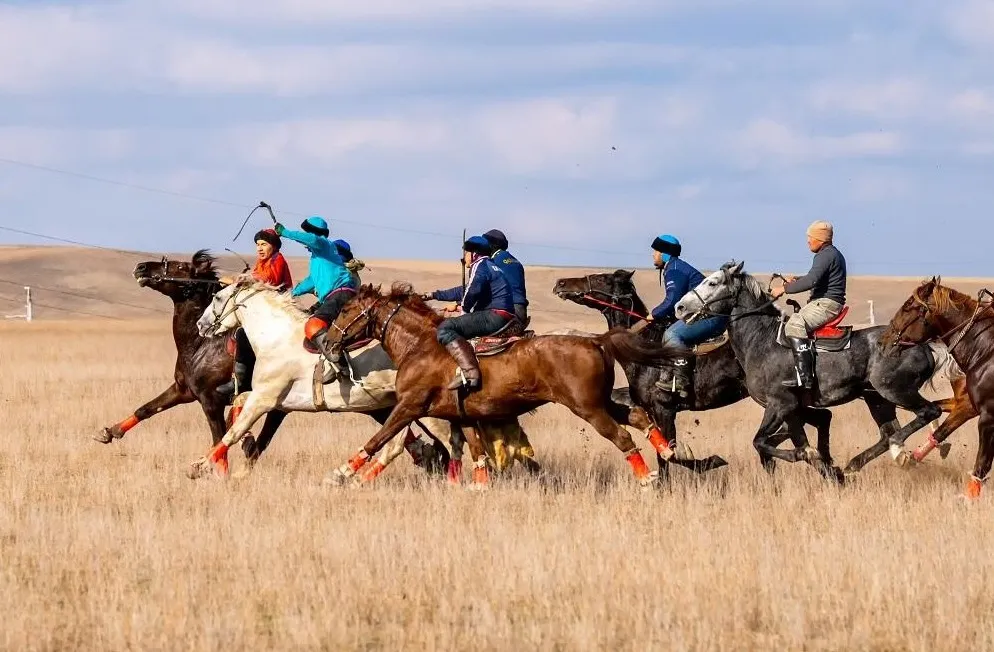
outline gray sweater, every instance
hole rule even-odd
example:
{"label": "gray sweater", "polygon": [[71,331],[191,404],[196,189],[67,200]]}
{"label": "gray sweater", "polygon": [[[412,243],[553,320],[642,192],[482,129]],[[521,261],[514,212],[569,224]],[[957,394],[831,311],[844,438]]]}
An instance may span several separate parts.
{"label": "gray sweater", "polygon": [[786,285],[785,294],[794,294],[811,290],[809,301],[823,298],[827,298],[844,305],[846,298],[846,261],[840,251],[831,244],[826,244],[815,254],[810,271],[804,276]]}

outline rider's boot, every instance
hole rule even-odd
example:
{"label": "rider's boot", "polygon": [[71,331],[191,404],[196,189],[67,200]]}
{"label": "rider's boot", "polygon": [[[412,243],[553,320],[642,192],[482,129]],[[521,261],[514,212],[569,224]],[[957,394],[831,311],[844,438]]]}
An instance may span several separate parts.
{"label": "rider's boot", "polygon": [[459,368],[454,380],[445,387],[451,390],[457,390],[465,385],[470,390],[479,388],[481,384],[481,373],[475,352],[471,344],[464,339],[460,338],[445,345],[446,350],[456,362]]}
{"label": "rider's boot", "polygon": [[783,385],[787,387],[799,387],[805,389],[812,389],[814,378],[814,353],[810,340],[806,338],[800,338],[790,337],[789,340],[791,345],[796,373],[794,378],[783,381]]}
{"label": "rider's boot", "polygon": [[246,364],[237,360],[233,367],[232,379],[216,388],[215,392],[224,397],[230,402],[235,397],[236,393],[240,394],[251,390],[251,383],[252,369]]}
{"label": "rider's boot", "polygon": [[329,361],[336,367],[337,371],[336,377],[339,383],[350,379],[347,353],[342,349],[335,353],[327,337],[328,332],[328,328],[323,328],[312,336],[311,341],[314,345],[322,354]]}

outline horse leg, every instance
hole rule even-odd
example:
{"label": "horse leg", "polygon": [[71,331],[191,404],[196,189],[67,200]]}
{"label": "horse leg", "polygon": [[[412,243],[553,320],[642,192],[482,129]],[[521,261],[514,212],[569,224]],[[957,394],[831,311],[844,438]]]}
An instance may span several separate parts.
{"label": "horse leg", "polygon": [[106,444],[116,439],[120,439],[127,432],[139,423],[161,412],[169,409],[177,405],[190,403],[197,399],[185,386],[175,382],[172,385],[155,398],[139,407],[127,418],[110,427],[106,427],[92,437],[97,441]]}
{"label": "horse leg", "polygon": [[452,452],[448,467],[448,479],[450,483],[457,485],[461,483],[462,473],[462,459],[465,442],[465,437],[461,425],[456,422],[450,422],[450,445]]}
{"label": "horse leg", "polygon": [[881,395],[905,409],[915,412],[915,418],[895,432],[890,433],[889,446],[893,459],[903,465],[911,458],[903,449],[904,443],[910,436],[942,415],[942,410],[936,402],[930,401],[921,396],[917,390],[910,390],[907,394],[881,389]]}
{"label": "horse leg", "polygon": [[242,441],[242,449],[248,463],[251,467],[257,461],[263,452],[267,449],[276,433],[289,413],[278,410],[272,410],[266,414],[265,420],[262,429],[257,439],[247,434]]}
{"label": "horse leg", "polygon": [[375,455],[396,435],[418,417],[422,411],[420,407],[421,403],[416,401],[401,401],[394,408],[379,431],[354,455],[346,462],[326,476],[323,484],[338,486],[353,478],[365,465]]}
{"label": "horse leg", "polygon": [[980,409],[978,428],[979,441],[974,470],[966,488],[965,497],[969,499],[975,499],[980,497],[982,487],[991,469],[994,458],[994,413],[988,408],[984,407]]}
{"label": "horse leg", "polygon": [[927,440],[912,453],[912,459],[916,462],[921,462],[937,446],[943,459],[948,455],[949,445],[943,442],[959,427],[979,415],[966,390],[966,378],[958,378],[951,383],[954,394],[952,398],[937,402],[941,410],[949,413],[945,420],[929,434]]}
{"label": "horse leg", "polygon": [[[819,472],[824,478],[841,485],[844,481],[844,477],[841,471],[823,458],[819,449],[811,447],[806,433],[804,429],[805,422],[802,418],[801,413],[793,413],[787,417],[785,425],[796,451],[801,451],[801,457]],[[821,437],[819,434],[819,442]]]}
{"label": "horse leg", "polygon": [[571,409],[577,416],[586,421],[602,436],[613,443],[624,455],[640,485],[647,488],[656,481],[659,473],[650,473],[643,457],[626,429],[613,419],[607,410],[600,406],[583,409],[578,406]]}
{"label": "horse leg", "polygon": [[203,411],[208,421],[211,432],[212,440],[212,446],[216,446],[220,442],[228,427],[225,418],[225,403],[224,401],[209,394],[204,394],[198,397],[198,398]]}
{"label": "horse leg", "polygon": [[790,406],[769,401],[765,410],[763,419],[753,440],[753,445],[760,457],[760,461],[768,473],[772,473],[775,468],[772,463],[774,459],[780,459],[790,462],[795,462],[805,459],[805,450],[797,447],[790,451],[778,449],[774,442],[783,442],[782,424],[787,423],[788,436],[796,441],[807,441],[802,428],[799,434],[796,429],[792,430],[788,421],[792,414]]}
{"label": "horse leg", "polygon": [[403,453],[411,440],[415,438],[410,426],[408,426],[404,439],[394,438],[382,449],[378,458],[373,461],[373,463],[365,467],[359,476],[359,482],[363,484],[371,482],[383,472],[387,466]]}
{"label": "horse leg", "polygon": [[642,431],[653,448],[655,453],[657,464],[657,478],[661,485],[671,480],[669,462],[676,454],[672,447],[676,442],[675,411],[671,410],[663,402],[656,400],[652,400],[652,410],[653,414],[651,419],[644,409],[637,407],[631,407],[613,400],[608,403],[608,411],[610,415],[617,423],[630,426]]}
{"label": "horse leg", "polygon": [[827,409],[806,407],[802,412],[802,416],[807,424],[811,425],[816,428],[817,434],[817,443],[816,448],[822,460],[830,466],[834,464],[830,449],[830,430],[833,416],[831,411]]}
{"label": "horse leg", "polygon": [[518,419],[508,420],[506,427],[506,431],[512,458],[523,466],[529,474],[535,475],[541,472],[541,466],[535,459],[535,451],[526,433],[517,420]]}
{"label": "horse leg", "polygon": [[892,433],[900,429],[900,425],[898,421],[895,404],[885,399],[874,391],[868,391],[863,394],[863,399],[869,411],[879,430],[879,440],[869,447],[855,456],[849,461],[844,470],[845,474],[849,475],[857,473],[868,463],[885,452],[888,446],[889,439]]}
{"label": "horse leg", "polygon": [[475,426],[464,426],[464,430],[473,460],[473,482],[470,488],[474,490],[485,490],[489,483],[488,465],[486,451]]}
{"label": "horse leg", "polygon": [[238,443],[242,437],[262,415],[275,407],[277,402],[274,398],[264,397],[261,393],[254,391],[248,393],[248,399],[227,432],[206,456],[192,463],[188,475],[191,479],[201,477],[212,465],[216,465],[217,472],[224,478],[228,473],[228,465],[227,454],[230,447]]}

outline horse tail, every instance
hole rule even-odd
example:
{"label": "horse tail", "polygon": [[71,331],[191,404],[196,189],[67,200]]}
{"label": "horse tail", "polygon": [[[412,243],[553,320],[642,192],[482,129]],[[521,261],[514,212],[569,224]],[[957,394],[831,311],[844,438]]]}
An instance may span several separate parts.
{"label": "horse tail", "polygon": [[965,375],[946,345],[942,343],[934,342],[929,342],[928,346],[934,360],[934,366],[932,374],[927,382],[928,387],[933,391],[939,391],[935,384],[939,381],[944,380],[950,383],[956,379],[961,378]]}
{"label": "horse tail", "polygon": [[684,354],[672,346],[647,341],[643,339],[636,333],[622,327],[616,327],[595,338],[595,342],[602,348],[611,363],[616,359],[623,364],[630,363],[641,364],[656,367],[662,367],[667,365]]}

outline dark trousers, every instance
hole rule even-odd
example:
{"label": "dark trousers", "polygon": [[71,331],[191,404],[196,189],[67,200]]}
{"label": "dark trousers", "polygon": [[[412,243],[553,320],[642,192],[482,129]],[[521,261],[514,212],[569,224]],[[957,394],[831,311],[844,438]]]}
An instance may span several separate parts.
{"label": "dark trousers", "polygon": [[527,323],[527,306],[523,304],[514,304],[514,312],[516,316],[523,326]]}
{"label": "dark trousers", "polygon": [[444,320],[438,327],[437,341],[444,346],[458,339],[468,339],[490,335],[501,329],[510,321],[509,317],[491,310],[487,310],[462,315]]}
{"label": "dark trousers", "polygon": [[235,361],[243,364],[250,368],[255,364],[256,357],[249,341],[243,329],[239,327],[236,330],[234,335],[235,343]]}
{"label": "dark trousers", "polygon": [[341,288],[328,294],[324,300],[314,309],[313,315],[320,318],[330,325],[338,316],[344,307],[356,294],[355,290],[351,288]]}

